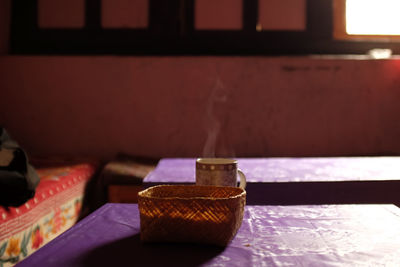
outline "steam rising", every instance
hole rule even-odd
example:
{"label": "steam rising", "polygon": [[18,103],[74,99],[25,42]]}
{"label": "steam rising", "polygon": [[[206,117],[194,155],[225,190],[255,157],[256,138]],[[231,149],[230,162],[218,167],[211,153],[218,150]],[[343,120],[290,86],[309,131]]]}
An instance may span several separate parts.
{"label": "steam rising", "polygon": [[207,137],[204,148],[202,153],[203,157],[233,157],[234,153],[232,148],[229,143],[228,136],[224,131],[224,129],[228,121],[229,109],[229,105],[228,107],[231,92],[227,89],[225,87],[221,80],[217,78],[213,88],[208,99],[206,108],[205,127],[207,131]]}

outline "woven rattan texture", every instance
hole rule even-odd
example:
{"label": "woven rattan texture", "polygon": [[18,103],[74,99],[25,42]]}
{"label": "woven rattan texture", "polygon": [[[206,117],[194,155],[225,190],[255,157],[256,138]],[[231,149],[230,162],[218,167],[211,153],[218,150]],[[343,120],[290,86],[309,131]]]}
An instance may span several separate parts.
{"label": "woven rattan texture", "polygon": [[167,185],[152,187],[138,193],[138,200],[141,224],[141,240],[145,242],[182,242],[214,244],[223,246],[228,244],[235,235],[241,224],[246,200],[246,193],[243,189],[232,187],[200,186],[182,185],[179,186]]}

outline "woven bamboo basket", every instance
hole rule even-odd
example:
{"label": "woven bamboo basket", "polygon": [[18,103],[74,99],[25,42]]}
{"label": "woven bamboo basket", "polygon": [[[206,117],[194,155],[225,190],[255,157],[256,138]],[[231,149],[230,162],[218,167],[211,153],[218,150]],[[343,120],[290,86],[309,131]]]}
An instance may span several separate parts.
{"label": "woven bamboo basket", "polygon": [[189,185],[160,185],[149,188],[138,193],[138,203],[140,214],[141,240],[144,242],[181,242],[213,244],[222,246],[226,246],[236,234],[242,222],[245,203],[246,201],[246,193],[244,189],[233,187],[205,186]]}

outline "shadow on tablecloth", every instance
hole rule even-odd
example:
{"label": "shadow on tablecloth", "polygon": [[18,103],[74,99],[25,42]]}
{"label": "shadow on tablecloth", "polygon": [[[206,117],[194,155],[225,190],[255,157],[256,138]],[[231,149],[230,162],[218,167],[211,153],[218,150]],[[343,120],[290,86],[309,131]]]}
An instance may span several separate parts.
{"label": "shadow on tablecloth", "polygon": [[191,244],[175,243],[142,243],[140,240],[140,234],[115,241],[96,248],[86,254],[82,260],[85,266],[198,266],[204,264],[210,260],[223,252],[225,248],[216,246]]}

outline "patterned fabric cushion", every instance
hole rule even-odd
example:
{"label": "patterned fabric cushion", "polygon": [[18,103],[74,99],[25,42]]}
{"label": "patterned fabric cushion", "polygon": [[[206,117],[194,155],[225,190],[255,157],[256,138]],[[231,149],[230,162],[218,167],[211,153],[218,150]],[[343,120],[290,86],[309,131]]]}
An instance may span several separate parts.
{"label": "patterned fabric cushion", "polygon": [[93,175],[98,167],[96,163],[86,162],[87,163],[74,164],[55,167],[38,168],[37,172],[40,178],[40,182],[37,188],[34,197],[21,206],[8,208],[0,207],[0,267],[11,266],[29,255],[73,225],[76,221],[80,212],[86,184]]}

